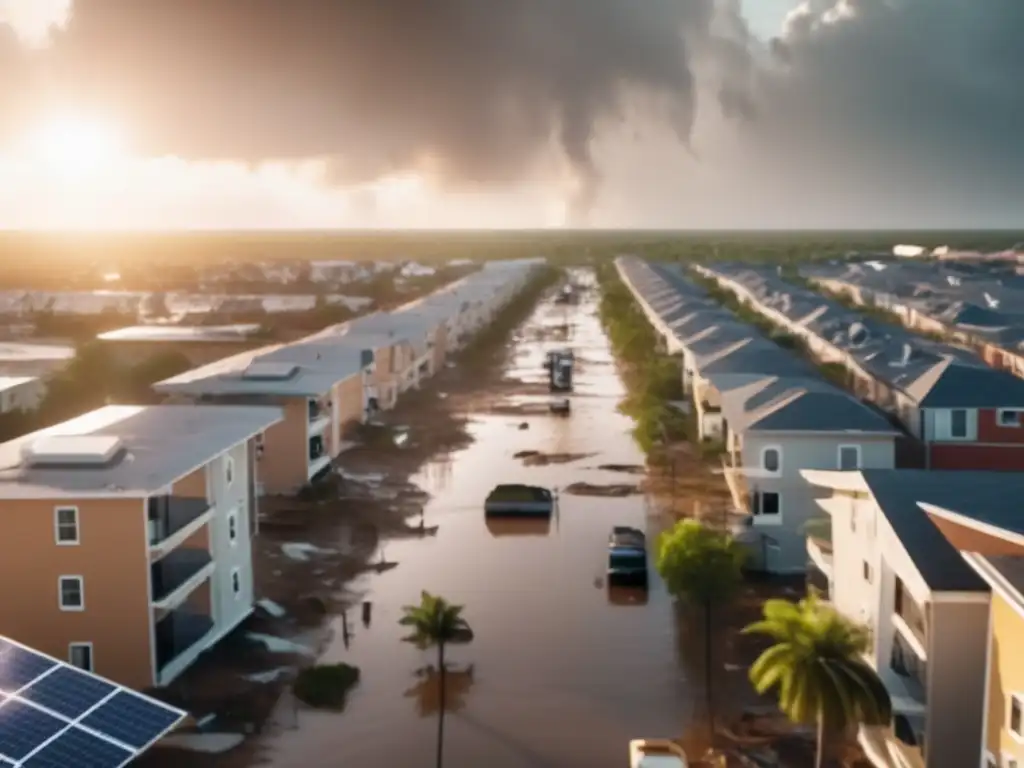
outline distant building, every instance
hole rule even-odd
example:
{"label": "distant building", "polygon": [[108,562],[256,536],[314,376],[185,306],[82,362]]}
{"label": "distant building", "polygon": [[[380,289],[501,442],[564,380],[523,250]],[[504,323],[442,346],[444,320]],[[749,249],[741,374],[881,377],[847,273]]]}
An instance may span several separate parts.
{"label": "distant building", "polygon": [[113,352],[118,359],[127,364],[135,364],[163,350],[171,349],[186,356],[193,365],[200,365],[227,357],[257,346],[259,342],[256,338],[262,328],[257,323],[218,326],[148,325],[126,327],[100,334],[97,339]]}
{"label": "distant building", "polygon": [[44,381],[38,377],[14,377],[0,376],[0,413],[6,413],[16,411],[30,411],[35,409],[43,399],[46,389]]}

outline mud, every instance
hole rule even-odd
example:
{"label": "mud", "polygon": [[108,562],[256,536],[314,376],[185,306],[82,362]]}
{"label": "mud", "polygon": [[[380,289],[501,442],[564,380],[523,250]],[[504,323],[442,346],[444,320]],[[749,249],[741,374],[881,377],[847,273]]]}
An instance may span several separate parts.
{"label": "mud", "polygon": [[529,450],[513,453],[513,458],[522,460],[524,466],[546,466],[552,464],[565,464],[574,462],[597,455],[593,453],[546,453],[542,451]]}
{"label": "mud", "polygon": [[593,484],[586,482],[574,482],[564,488],[563,492],[569,494],[580,496],[611,497],[624,497],[641,493],[640,485],[630,484]]}

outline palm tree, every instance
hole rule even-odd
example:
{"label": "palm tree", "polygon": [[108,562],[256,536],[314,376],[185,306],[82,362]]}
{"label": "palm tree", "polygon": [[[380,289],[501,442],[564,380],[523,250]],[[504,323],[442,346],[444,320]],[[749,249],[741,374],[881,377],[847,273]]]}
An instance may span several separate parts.
{"label": "palm tree", "polygon": [[710,731],[713,739],[715,731],[714,713],[712,648],[713,644],[713,606],[726,604],[734,596],[742,581],[742,567],[746,554],[742,547],[727,534],[710,528],[695,520],[683,520],[661,536],[656,566],[672,595],[704,610],[705,690]]}
{"label": "palm tree", "polygon": [[437,768],[442,768],[443,754],[444,721],[446,706],[446,669],[445,654],[446,646],[451,643],[465,643],[472,639],[472,632],[467,622],[462,616],[463,606],[454,605],[442,598],[423,591],[419,605],[402,607],[403,615],[398,623],[412,629],[412,634],[404,639],[423,649],[436,646],[438,655],[437,661],[439,696],[436,764]]}
{"label": "palm tree", "polygon": [[870,637],[867,629],[852,622],[813,594],[797,603],[785,600],[768,600],[764,607],[764,619],[746,627],[743,632],[768,635],[776,642],[761,654],[750,669],[750,679],[759,693],[777,690],[780,708],[792,721],[817,725],[817,768],[824,766],[826,739],[830,733],[842,732],[857,724],[880,725],[888,723],[892,716],[891,700],[882,682],[863,656],[869,646]]}

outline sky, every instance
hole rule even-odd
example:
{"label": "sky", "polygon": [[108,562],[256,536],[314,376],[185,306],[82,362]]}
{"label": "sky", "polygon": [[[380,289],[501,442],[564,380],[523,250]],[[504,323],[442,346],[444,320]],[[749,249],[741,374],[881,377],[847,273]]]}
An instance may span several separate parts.
{"label": "sky", "polygon": [[1013,0],[293,0],[0,0],[0,228],[69,229],[574,227],[715,229],[1020,227],[1024,206],[1024,2]]}

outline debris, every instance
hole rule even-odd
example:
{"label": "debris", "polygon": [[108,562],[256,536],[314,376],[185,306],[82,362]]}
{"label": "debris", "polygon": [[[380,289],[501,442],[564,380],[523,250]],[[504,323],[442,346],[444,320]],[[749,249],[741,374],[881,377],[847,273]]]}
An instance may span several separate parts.
{"label": "debris", "polygon": [[599,485],[582,482],[575,482],[564,488],[564,492],[575,495],[610,497],[623,497],[636,494],[640,492],[639,486],[632,484],[617,484]]}
{"label": "debris", "polygon": [[291,668],[285,667],[279,667],[274,669],[265,671],[244,676],[246,680],[262,684],[268,684],[275,681],[289,672]]}
{"label": "debris", "polygon": [[603,471],[617,472],[631,474],[646,474],[646,468],[641,465],[619,464],[604,464],[598,466],[597,469]]}
{"label": "debris", "polygon": [[157,746],[174,748],[207,754],[223,754],[240,745],[244,740],[244,735],[236,733],[185,733],[171,735],[162,739]]}
{"label": "debris", "polygon": [[251,633],[246,633],[245,637],[250,640],[261,644],[271,653],[295,654],[313,657],[317,654],[313,649],[290,640],[260,633]]}
{"label": "debris", "polygon": [[324,549],[310,543],[300,542],[289,542],[281,545],[282,552],[288,557],[293,560],[302,562],[309,561],[310,557],[314,555],[325,555],[338,554],[337,550],[333,549]]}
{"label": "debris", "polygon": [[520,430],[525,430],[529,429],[529,423],[527,422],[521,422],[518,426],[519,431]]}
{"label": "debris", "polygon": [[375,484],[383,482],[386,478],[385,473],[369,473],[361,474],[349,473],[339,468],[337,472],[343,479],[352,482],[362,484]]}
{"label": "debris", "polygon": [[257,601],[256,606],[273,618],[283,618],[286,614],[286,610],[274,601],[265,598]]}

